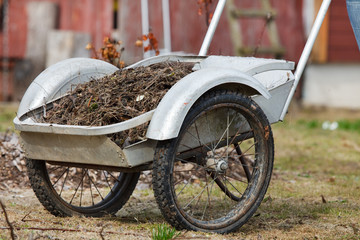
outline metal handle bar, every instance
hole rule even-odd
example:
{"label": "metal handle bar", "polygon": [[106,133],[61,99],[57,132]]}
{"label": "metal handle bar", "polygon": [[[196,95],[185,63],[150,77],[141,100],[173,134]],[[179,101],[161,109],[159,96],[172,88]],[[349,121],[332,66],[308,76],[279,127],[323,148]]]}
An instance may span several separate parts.
{"label": "metal handle bar", "polygon": [[[323,0],[321,7],[318,13],[315,21],[305,46],[302,53],[295,72],[295,80],[284,106],[283,111],[280,117],[280,120],[283,120],[285,116],[298,84],[302,75],[314,44],[318,34],[327,12],[331,3],[331,0]],[[226,3],[226,0],[219,0],[216,8],[211,22],[205,37],[198,56],[204,56],[206,55],[218,24],[222,13]]]}
{"label": "metal handle bar", "polygon": [[199,53],[198,55],[200,56],[204,56],[206,55],[213,37],[221,16],[226,3],[226,0],[219,0],[219,1],[216,8],[212,18],[211,22],[209,26]]}
{"label": "metal handle bar", "polygon": [[283,120],[287,112],[289,106],[294,94],[299,82],[304,70],[309,57],[318,34],[327,12],[331,3],[331,0],[324,0],[322,3],[321,7],[316,18],[305,46],[302,53],[295,72],[295,80],[284,106],[283,111],[280,117],[280,120]]}

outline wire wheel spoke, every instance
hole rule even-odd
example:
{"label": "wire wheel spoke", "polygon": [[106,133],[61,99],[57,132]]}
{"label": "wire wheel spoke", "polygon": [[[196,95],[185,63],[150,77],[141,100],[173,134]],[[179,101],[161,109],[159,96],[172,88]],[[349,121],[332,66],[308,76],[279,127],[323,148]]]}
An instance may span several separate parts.
{"label": "wire wheel spoke", "polygon": [[[238,131],[227,146],[229,146],[233,144],[240,145],[242,144],[244,140],[240,140],[242,141],[239,143],[234,143],[235,140],[238,135],[240,128]],[[253,132],[251,129],[250,131],[248,131],[245,135],[243,139],[248,140],[249,136],[250,137]],[[234,149],[230,150],[232,151],[228,153],[230,155],[234,153],[234,151],[236,151],[235,147]],[[224,155],[220,156],[223,157],[223,156]]]}
{"label": "wire wheel spoke", "polygon": [[[209,183],[206,183],[206,184],[202,189],[196,196],[191,199],[190,200],[187,204],[186,204],[181,208],[185,209],[196,199],[200,196],[201,196],[201,195],[204,191],[208,187]],[[213,179],[212,184],[214,181]],[[209,198],[209,195],[208,196]]]}
{"label": "wire wheel spoke", "polygon": [[[175,192],[178,200],[181,204],[181,208],[190,215],[202,221],[207,221],[212,220],[231,210],[230,206],[223,209],[214,210],[218,205],[222,195],[235,202],[239,201],[242,194],[240,190],[222,173],[212,172],[216,167],[216,162],[224,159],[227,163],[235,152],[233,148],[232,151],[229,147],[237,137],[231,135],[230,130],[235,121],[238,116],[236,114],[230,115],[230,109],[227,109],[225,119],[225,127],[219,135],[219,139],[215,141],[209,141],[210,149],[200,138],[199,128],[196,120],[189,129],[194,129],[194,134],[187,130],[185,132],[197,141],[198,145],[203,146],[194,150],[185,142],[180,142],[179,145],[185,147],[187,151],[192,151],[196,154],[201,154],[196,157],[196,160],[189,161],[179,157],[174,158],[177,164],[177,168],[173,170]],[[214,134],[211,130],[209,123],[208,115],[206,113],[204,117],[206,120],[205,129],[210,139],[215,139]],[[235,181],[247,186],[247,182],[241,179],[229,178]],[[236,129],[236,135],[238,135],[244,124]],[[208,155],[215,159],[214,163],[208,161]],[[197,158],[201,158],[200,165]],[[251,136],[248,132],[246,137]],[[198,175],[202,172],[203,176]],[[232,194],[230,188],[234,191]],[[191,169],[188,168],[190,163]],[[220,151],[219,155],[216,151]],[[180,154],[181,156],[186,155]]]}
{"label": "wire wheel spoke", "polygon": [[[181,208],[190,215],[202,221],[209,221],[228,213],[232,210],[236,202],[240,201],[242,195],[248,184],[241,176],[235,177],[230,173],[243,165],[241,164],[233,164],[237,166],[229,169],[230,174],[213,172],[216,163],[210,164],[206,160],[209,154],[202,152],[201,157],[201,166],[196,159],[191,161],[176,157],[177,168],[173,170],[174,179],[178,179],[173,183],[178,201],[181,202]],[[234,121],[235,117],[229,118],[229,111],[226,117],[226,129],[222,131],[221,138],[225,137],[225,146],[219,144],[222,140],[217,141],[213,150],[209,151],[211,156],[220,158],[218,160],[225,159],[229,164],[229,159],[233,159],[237,153],[234,148],[231,151],[230,146],[236,137],[230,137],[230,130],[231,125]],[[218,202],[225,198],[225,203],[222,209],[214,210],[220,206]],[[181,142],[178,145],[185,146],[191,150],[185,143]],[[195,126],[197,136],[199,137],[198,127]],[[204,172],[203,176],[199,176],[199,172]],[[252,133],[247,133],[246,139]],[[220,151],[220,154],[216,155],[216,151]],[[193,167],[190,169],[188,168],[189,164]],[[237,185],[242,185],[241,190]],[[192,196],[188,197],[190,191]],[[254,146],[253,144],[247,151]],[[252,152],[247,155],[251,156]],[[213,134],[208,134],[212,136]]]}
{"label": "wire wheel spoke", "polygon": [[88,172],[88,168],[86,171],[86,175],[87,175],[89,182],[88,180],[90,193],[91,197],[91,201],[93,207],[95,205],[94,200],[93,194],[92,191],[91,179]]}
{"label": "wire wheel spoke", "polygon": [[199,154],[203,154],[203,151],[200,151],[203,149],[199,148],[195,148],[195,149],[189,146],[184,143],[181,143],[181,146],[183,146],[187,148],[189,150],[191,150],[191,152],[195,152]]}
{"label": "wire wheel spoke", "polygon": [[[178,196],[180,196],[183,191],[189,183],[190,181],[191,175],[188,180],[180,180],[179,183],[184,182],[185,182],[185,184],[177,195]],[[176,190],[175,188],[175,192],[178,192]]]}
{"label": "wire wheel spoke", "polygon": [[63,166],[57,166],[59,167],[54,167],[48,170],[48,172],[49,174],[61,168],[63,168]]}
{"label": "wire wheel spoke", "polygon": [[222,175],[221,177],[224,181],[224,182],[219,178],[215,179],[214,176],[211,172],[210,175],[215,180],[216,183],[219,187],[224,193],[224,194],[232,200],[237,201],[239,201],[239,197],[235,196],[229,189],[227,185],[230,184],[239,194],[241,197],[242,193],[228,180],[226,175]]}
{"label": "wire wheel spoke", "polygon": [[59,196],[61,196],[63,190],[67,179],[69,174],[69,168],[67,168],[66,173],[66,175],[64,180],[60,191]]}
{"label": "wire wheel spoke", "polygon": [[53,188],[59,181],[68,170],[70,168],[66,168],[60,175],[57,179],[52,185]]}
{"label": "wire wheel spoke", "polygon": [[[238,190],[239,189],[232,184],[234,183],[231,183],[226,177],[224,178],[225,182],[229,183],[236,191],[237,193],[238,191],[239,195],[240,195],[244,194]],[[226,190],[226,191],[230,192],[227,187]]]}
{"label": "wire wheel spoke", "polygon": [[119,177],[115,177],[112,173],[108,172],[108,173],[112,178],[114,180],[119,183],[121,183],[120,179],[119,181],[120,175]]}
{"label": "wire wheel spoke", "polygon": [[83,168],[82,170],[82,174],[83,176],[81,180],[81,190],[79,204],[80,208],[82,205],[82,201],[83,191],[84,183],[83,179],[85,175],[85,172]]}
{"label": "wire wheel spoke", "polygon": [[79,205],[81,206],[82,195],[83,193],[83,179],[84,181],[85,173],[86,172],[83,168],[82,173],[82,175],[81,180],[77,187],[76,188],[72,197],[69,203],[72,204],[72,202],[75,197],[78,190],[81,184],[81,192]]}
{"label": "wire wheel spoke", "polygon": [[185,163],[190,164],[194,166],[196,166],[197,169],[206,169],[206,167],[200,165],[194,162],[193,162],[186,160],[176,157],[176,161],[179,161]]}
{"label": "wire wheel spoke", "polygon": [[103,174],[108,187],[109,187],[112,194],[115,193],[113,191],[113,187],[111,186],[110,185],[107,174],[109,174],[105,171],[103,171]]}
{"label": "wire wheel spoke", "polygon": [[172,139],[158,143],[155,156],[153,176],[154,193],[164,216],[174,225],[192,230],[197,229],[222,233],[233,231],[238,227],[246,222],[259,205],[265,193],[270,180],[273,158],[273,142],[271,130],[267,118],[255,102],[250,98],[228,90],[220,90],[206,94],[193,105],[185,118],[177,138]]}
{"label": "wire wheel spoke", "polygon": [[204,146],[205,147],[210,151],[214,150],[210,148],[210,147],[203,143],[202,142],[198,134],[197,127],[195,123],[195,126],[196,132],[198,136],[193,136],[195,135],[191,132],[187,130],[188,135],[189,135],[196,141],[197,141],[200,146]]}
{"label": "wire wheel spoke", "polygon": [[72,206],[79,207],[85,207],[94,206],[105,201],[109,195],[114,196],[115,194],[114,190],[121,182],[120,178],[121,172],[118,177],[113,173],[103,170],[91,170],[84,168],[57,166],[49,165],[48,163],[47,171],[48,171],[51,184],[54,189],[56,188],[57,195]]}

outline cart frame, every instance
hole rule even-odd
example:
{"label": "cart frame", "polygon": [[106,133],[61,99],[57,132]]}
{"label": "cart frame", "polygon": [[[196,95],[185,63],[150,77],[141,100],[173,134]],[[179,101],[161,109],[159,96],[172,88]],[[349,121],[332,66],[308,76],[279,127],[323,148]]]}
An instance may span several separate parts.
{"label": "cart frame", "polygon": [[[168,61],[194,63],[193,71],[175,84],[165,95],[155,109],[129,120],[106,126],[78,126],[38,123],[36,119],[53,106],[55,101],[64,96],[77,84],[114,73],[118,69],[110,64],[99,60],[81,58],[69,59],[58,63],[43,71],[28,88],[20,104],[17,115],[14,120],[15,128],[20,131],[22,146],[25,151],[30,181],[37,196],[44,206],[53,214],[69,216],[80,214],[88,216],[102,216],[108,213],[114,213],[123,206],[130,196],[136,185],[140,171],[153,169],[153,188],[160,209],[167,220],[177,228],[225,233],[233,231],[243,225],[254,213],[264,197],[271,178],[274,156],[274,144],[270,125],[283,120],[300,79],[331,0],[324,0],[294,74],[295,63],[283,60],[218,56],[205,56],[221,16],[226,0],[219,0],[212,20],[198,56],[160,56],[146,59],[127,67],[134,68]],[[145,140],[121,147],[111,140],[107,135],[131,129],[149,121]],[[102,172],[110,190],[104,199],[99,190],[90,178],[89,169],[121,172],[111,188],[108,182],[107,173]],[[81,181],[77,185],[70,201],[64,201],[61,195],[71,167],[80,168]],[[205,217],[214,181],[225,199],[214,196],[220,204],[227,199],[234,201],[218,215],[216,210]],[[199,198],[190,196],[190,201],[180,194],[196,174],[204,174],[205,187],[195,182],[191,185]],[[92,203],[90,207],[82,207],[83,180],[87,173]],[[47,165],[66,167],[54,184],[51,180]],[[204,203],[204,208],[198,212],[197,203],[192,208],[188,208],[196,198],[198,203],[206,188],[208,193],[208,199]],[[235,173],[239,176],[233,177],[237,184],[244,184],[244,190],[239,191],[227,178],[227,174]],[[100,203],[94,204],[92,191],[92,183],[101,197]],[[73,201],[81,185],[80,205],[74,206]],[[53,188],[66,173],[59,193]],[[182,179],[184,171],[191,171],[190,178]],[[244,153],[239,146],[244,142],[247,149]],[[182,186],[181,192],[176,192],[175,184]],[[79,178],[75,169],[74,178]],[[236,158],[229,155],[236,152]],[[173,170],[180,165],[179,171]],[[180,204],[181,198],[186,204]],[[250,148],[253,153],[246,153]]]}

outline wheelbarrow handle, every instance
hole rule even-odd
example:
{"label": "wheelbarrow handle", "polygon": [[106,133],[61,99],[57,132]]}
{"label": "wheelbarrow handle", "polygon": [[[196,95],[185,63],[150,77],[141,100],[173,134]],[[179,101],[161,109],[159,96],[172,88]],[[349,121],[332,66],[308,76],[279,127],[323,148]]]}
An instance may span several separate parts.
{"label": "wheelbarrow handle", "polygon": [[206,55],[213,37],[221,16],[226,3],[226,0],[219,0],[211,21],[204,39],[199,53],[198,55],[200,56],[204,56]]}
{"label": "wheelbarrow handle", "polygon": [[321,6],[315,21],[312,28],[309,36],[305,46],[302,53],[295,72],[295,79],[294,83],[287,100],[286,102],[282,113],[280,119],[283,120],[285,116],[296,89],[304,70],[312,50],[313,46],[318,35],[320,29],[325,17],[331,3],[331,0],[324,0]]}

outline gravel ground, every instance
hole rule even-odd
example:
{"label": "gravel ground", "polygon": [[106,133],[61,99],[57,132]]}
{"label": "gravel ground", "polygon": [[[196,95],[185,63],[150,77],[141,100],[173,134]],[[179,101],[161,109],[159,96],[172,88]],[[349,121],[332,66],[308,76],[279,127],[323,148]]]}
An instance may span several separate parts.
{"label": "gravel ground", "polygon": [[19,137],[15,133],[11,133],[0,133],[0,140],[1,138],[0,147],[1,160],[0,165],[0,190],[7,190],[15,187],[19,187],[21,188],[30,186],[27,177],[26,173],[25,160],[25,156],[20,146],[19,141]]}

